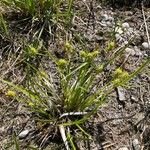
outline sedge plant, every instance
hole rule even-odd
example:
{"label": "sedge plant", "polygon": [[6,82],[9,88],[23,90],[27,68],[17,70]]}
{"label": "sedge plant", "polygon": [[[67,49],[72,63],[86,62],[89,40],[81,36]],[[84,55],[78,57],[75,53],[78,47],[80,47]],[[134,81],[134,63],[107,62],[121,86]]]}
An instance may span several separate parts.
{"label": "sedge plant", "polygon": [[[50,53],[48,53],[49,58],[53,61],[56,69],[55,74],[47,73],[43,68],[43,71],[39,71],[38,69],[31,66],[33,70],[35,70],[38,72],[36,76],[32,77],[28,82],[28,86],[24,87],[2,79],[0,79],[1,82],[10,86],[16,91],[16,99],[21,102],[25,103],[29,107],[31,111],[36,112],[41,120],[45,120],[47,122],[55,122],[59,128],[62,138],[67,149],[71,149],[68,147],[71,145],[73,149],[75,146],[71,132],[66,135],[65,136],[66,126],[69,131],[72,125],[75,125],[82,133],[88,137],[91,137],[85,131],[82,127],[82,123],[83,123],[87,120],[105,103],[108,96],[114,88],[119,86],[123,86],[132,79],[146,67],[150,61],[149,57],[140,67],[130,74],[121,68],[117,68],[111,72],[111,78],[102,86],[94,90],[98,83],[98,79],[102,81],[101,76],[104,72],[106,67],[113,64],[117,58],[121,56],[126,46],[119,49],[110,59],[105,62],[97,62],[97,57],[101,54],[98,48],[90,52],[86,50],[79,51],[79,62],[74,63],[73,59],[77,54],[73,46],[70,42],[66,42],[65,46],[66,56],[67,57],[59,59]],[[110,45],[107,49],[111,50],[110,49]],[[57,75],[57,79],[54,79]],[[77,116],[83,116],[78,118]]]}
{"label": "sedge plant", "polygon": [[[31,22],[34,31],[34,37],[36,36],[40,38],[42,34],[45,31],[47,34],[52,32],[50,30],[52,26],[57,26],[58,22],[67,25],[71,23],[73,16],[73,11],[72,7],[73,7],[74,0],[66,0],[68,1],[62,0],[1,0],[0,3],[1,6],[8,8],[10,12],[6,15],[9,16],[14,20],[15,20],[15,18],[21,22]],[[6,33],[6,26],[4,29]],[[36,32],[34,29],[37,28]],[[1,15],[0,17],[1,19]],[[17,15],[17,19],[16,17]]]}

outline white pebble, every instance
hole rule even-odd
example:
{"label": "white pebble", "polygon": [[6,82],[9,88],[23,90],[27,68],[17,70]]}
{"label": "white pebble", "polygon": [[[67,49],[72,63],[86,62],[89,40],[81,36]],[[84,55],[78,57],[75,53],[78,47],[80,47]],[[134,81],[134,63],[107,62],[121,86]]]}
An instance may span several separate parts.
{"label": "white pebble", "polygon": [[127,54],[128,55],[132,55],[133,57],[136,53],[135,50],[130,48],[126,48],[125,51]]}
{"label": "white pebble", "polygon": [[109,21],[114,21],[114,18],[110,16],[109,17]]}
{"label": "white pebble", "polygon": [[133,145],[134,150],[141,150],[141,147],[139,142],[138,139],[134,139],[132,143]]}
{"label": "white pebble", "polygon": [[134,32],[132,28],[128,28],[126,33],[128,36],[133,35],[135,34],[133,34]]}
{"label": "white pebble", "polygon": [[148,57],[148,54],[144,54],[145,57]]}
{"label": "white pebble", "polygon": [[117,89],[119,100],[122,101],[126,100],[125,93],[125,92],[124,88],[120,87],[117,88]]}
{"label": "white pebble", "polygon": [[[128,31],[132,33],[133,31],[134,33],[134,29],[130,27],[128,30]],[[135,31],[135,33],[136,33],[136,32]]]}
{"label": "white pebble", "polygon": [[138,56],[142,56],[143,55],[139,48],[136,46],[134,46],[135,55]]}
{"label": "white pebble", "polygon": [[122,27],[127,29],[131,26],[128,25],[130,24],[126,22],[122,24]]}
{"label": "white pebble", "polygon": [[125,41],[123,42],[125,46],[126,45],[128,44],[128,41]]}
{"label": "white pebble", "polygon": [[109,16],[107,14],[103,14],[103,16],[102,14],[103,20],[108,21],[109,20]]}
{"label": "white pebble", "polygon": [[107,27],[107,25],[105,21],[101,21],[101,26],[106,27]]}
{"label": "white pebble", "polygon": [[108,21],[106,22],[107,26],[110,26],[111,28],[112,24],[112,23]]}
{"label": "white pebble", "polygon": [[115,37],[117,41],[121,39],[123,37],[119,36],[121,35],[117,33],[116,35],[115,33]]}
{"label": "white pebble", "polygon": [[118,150],[130,150],[126,147],[121,147],[123,148],[119,148]]}
{"label": "white pebble", "polygon": [[19,135],[18,134],[19,138],[24,138],[28,135],[29,131],[30,130],[26,130],[22,131]]}
{"label": "white pebble", "polygon": [[121,34],[123,33],[123,31],[120,27],[116,27],[115,30],[116,33]]}
{"label": "white pebble", "polygon": [[0,134],[1,134],[5,131],[5,127],[4,126],[0,128]]}
{"label": "white pebble", "polygon": [[150,49],[150,42],[148,45],[148,42],[143,42],[142,45],[143,49],[147,49],[146,50]]}

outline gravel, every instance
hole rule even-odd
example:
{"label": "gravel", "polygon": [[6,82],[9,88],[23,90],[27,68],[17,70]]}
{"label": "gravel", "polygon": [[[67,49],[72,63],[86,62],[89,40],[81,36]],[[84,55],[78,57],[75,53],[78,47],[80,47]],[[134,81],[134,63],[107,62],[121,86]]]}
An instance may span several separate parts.
{"label": "gravel", "polygon": [[21,132],[18,136],[20,138],[24,138],[29,134],[29,130],[25,130]]}
{"label": "gravel", "polygon": [[123,148],[119,148],[118,150],[130,150],[126,147],[121,147]]}
{"label": "gravel", "polygon": [[125,93],[125,89],[121,87],[118,87],[117,90],[119,100],[122,101],[126,100]]}
{"label": "gravel", "polygon": [[142,45],[143,50],[150,50],[150,43],[147,42],[143,42]]}
{"label": "gravel", "polygon": [[141,148],[140,143],[138,139],[134,139],[132,142],[133,148],[135,150],[141,150]]}

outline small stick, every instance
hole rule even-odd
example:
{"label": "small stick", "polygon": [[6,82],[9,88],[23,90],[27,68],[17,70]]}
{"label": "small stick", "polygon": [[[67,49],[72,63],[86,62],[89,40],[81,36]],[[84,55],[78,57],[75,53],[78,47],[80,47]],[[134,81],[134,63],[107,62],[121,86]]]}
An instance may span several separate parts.
{"label": "small stick", "polygon": [[70,113],[65,113],[60,116],[59,118],[66,117],[64,116],[69,116],[82,115],[86,115],[88,113],[86,112],[68,112]]}
{"label": "small stick", "polygon": [[142,5],[142,12],[145,26],[147,38],[148,40],[148,45],[150,48],[150,39],[148,30],[148,26],[147,25],[145,16],[143,2]]}
{"label": "small stick", "polygon": [[65,129],[63,125],[59,125],[59,128],[63,141],[66,148],[66,150],[70,150],[69,146],[65,132]]}

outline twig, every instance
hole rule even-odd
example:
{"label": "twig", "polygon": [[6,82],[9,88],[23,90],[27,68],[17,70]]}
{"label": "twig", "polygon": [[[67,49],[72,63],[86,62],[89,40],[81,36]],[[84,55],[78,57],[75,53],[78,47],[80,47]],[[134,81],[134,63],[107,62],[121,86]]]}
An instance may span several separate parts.
{"label": "twig", "polygon": [[142,5],[142,12],[145,26],[147,38],[148,40],[148,45],[150,48],[150,39],[148,30],[148,26],[147,25],[145,16],[143,2]]}
{"label": "twig", "polygon": [[63,125],[59,125],[59,128],[63,141],[66,148],[66,150],[70,150],[69,146],[65,132],[65,129]]}
{"label": "twig", "polygon": [[66,117],[64,116],[69,116],[82,115],[86,115],[88,113],[86,112],[68,112],[70,113],[65,113],[60,116],[59,118]]}

